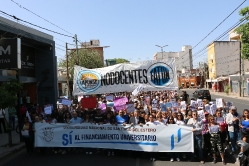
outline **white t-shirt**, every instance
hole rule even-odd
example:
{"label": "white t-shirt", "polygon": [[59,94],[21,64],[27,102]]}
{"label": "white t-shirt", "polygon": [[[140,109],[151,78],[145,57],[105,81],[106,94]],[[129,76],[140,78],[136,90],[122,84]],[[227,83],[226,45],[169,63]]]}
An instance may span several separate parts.
{"label": "white t-shirt", "polygon": [[184,125],[185,124],[184,121],[180,121],[178,120],[177,119],[176,124],[180,125]]}
{"label": "white t-shirt", "polygon": [[2,114],[6,114],[5,113],[4,109],[0,109],[0,118],[4,118],[4,115]]}
{"label": "white t-shirt", "polygon": [[157,125],[159,123],[155,122],[157,121],[151,122],[150,121],[145,124],[147,125]]}

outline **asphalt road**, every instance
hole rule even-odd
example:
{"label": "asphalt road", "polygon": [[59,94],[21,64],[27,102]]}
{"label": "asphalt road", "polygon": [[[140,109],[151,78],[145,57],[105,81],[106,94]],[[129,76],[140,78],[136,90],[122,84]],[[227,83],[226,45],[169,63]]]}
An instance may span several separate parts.
{"label": "asphalt road", "polygon": [[[218,98],[222,98],[226,101],[232,102],[234,106],[235,105],[237,108],[237,110],[240,115],[242,115],[244,109],[249,109],[249,100],[240,99],[231,97],[229,95],[227,96],[223,96],[211,94],[212,101],[215,101],[217,97]],[[196,89],[184,89],[184,91],[186,91],[189,95],[191,99],[192,95]],[[179,93],[182,94],[181,91],[182,91],[181,89]]]}
{"label": "asphalt road", "polygon": [[[177,161],[171,162],[169,161],[169,157],[165,153],[161,153],[157,157],[155,162],[149,161],[148,155],[145,153],[143,157],[137,158],[133,157],[131,153],[127,152],[120,152],[115,154],[115,156],[107,156],[106,153],[100,154],[87,155],[82,153],[80,154],[71,153],[71,154],[68,153],[64,155],[60,154],[53,154],[52,152],[48,153],[44,156],[37,154],[27,154],[25,150],[21,150],[23,151],[18,152],[12,156],[4,160],[0,161],[0,166],[45,166],[43,165],[50,166],[74,166],[78,165],[97,166],[150,166],[164,166],[168,165],[173,166],[198,166],[203,165],[209,166],[213,165],[220,166],[222,165],[220,157],[217,159],[218,163],[214,164],[211,163],[212,160],[210,159],[204,164],[199,163],[201,162],[190,162],[185,159],[185,161],[175,162]],[[226,160],[228,161],[227,165],[234,165],[234,163],[229,163],[229,159]]]}

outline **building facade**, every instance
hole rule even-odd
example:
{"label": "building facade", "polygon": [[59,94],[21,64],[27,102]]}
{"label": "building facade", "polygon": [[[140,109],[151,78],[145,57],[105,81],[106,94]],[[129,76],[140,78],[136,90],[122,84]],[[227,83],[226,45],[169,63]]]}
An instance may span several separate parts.
{"label": "building facade", "polygon": [[[207,86],[215,91],[219,92],[223,92],[226,86],[230,86],[230,92],[235,92],[239,97],[240,93],[240,88],[241,80],[237,77],[235,76],[241,75],[242,70],[241,65],[242,61],[241,56],[241,42],[239,41],[215,41],[209,45],[208,48],[208,60],[209,74],[209,78],[207,81]],[[244,60],[244,71],[247,72],[249,71],[249,64],[248,60]],[[246,84],[246,79],[245,82]]]}
{"label": "building facade", "polygon": [[[46,104],[55,104],[57,100],[58,95],[57,80],[57,58],[55,55],[55,43],[52,36],[31,28],[27,27],[23,25],[4,18],[0,16],[0,34],[4,34],[1,36],[1,40],[12,38],[21,38],[21,69],[18,70],[19,74],[19,80],[23,83],[23,87],[22,91],[20,95],[20,100],[21,104],[29,101],[25,100],[28,95],[31,103],[38,103],[42,106]],[[17,70],[10,69],[6,70],[2,69],[4,70],[0,70],[0,82],[8,81],[9,78],[16,78]]]}
{"label": "building facade", "polygon": [[204,81],[204,76],[180,76],[182,77],[178,77],[178,87],[183,88],[196,88],[201,85],[203,85]]}
{"label": "building facade", "polygon": [[182,51],[178,52],[158,52],[154,54],[154,60],[159,60],[171,58],[175,58],[175,63],[177,72],[178,71],[182,71],[184,69],[188,70],[193,69],[192,52],[192,47],[190,46],[183,46],[182,49]]}

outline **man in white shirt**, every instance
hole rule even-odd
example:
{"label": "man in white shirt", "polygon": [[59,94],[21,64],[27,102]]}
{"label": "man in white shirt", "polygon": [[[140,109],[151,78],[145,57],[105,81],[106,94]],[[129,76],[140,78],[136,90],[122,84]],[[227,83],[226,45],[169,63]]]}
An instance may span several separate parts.
{"label": "man in white shirt", "polygon": [[5,120],[4,119],[5,113],[4,109],[0,109],[0,135],[2,132],[1,124],[2,124],[4,132],[6,133],[7,132],[6,129]]}

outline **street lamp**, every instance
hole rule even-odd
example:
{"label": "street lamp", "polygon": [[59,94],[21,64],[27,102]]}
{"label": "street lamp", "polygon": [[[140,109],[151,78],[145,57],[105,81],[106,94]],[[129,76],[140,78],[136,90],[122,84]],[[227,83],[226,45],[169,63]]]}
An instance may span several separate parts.
{"label": "street lamp", "polygon": [[163,59],[163,48],[169,45],[160,46],[158,45],[154,45],[161,48],[162,56]]}

